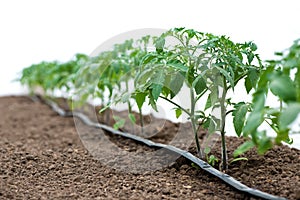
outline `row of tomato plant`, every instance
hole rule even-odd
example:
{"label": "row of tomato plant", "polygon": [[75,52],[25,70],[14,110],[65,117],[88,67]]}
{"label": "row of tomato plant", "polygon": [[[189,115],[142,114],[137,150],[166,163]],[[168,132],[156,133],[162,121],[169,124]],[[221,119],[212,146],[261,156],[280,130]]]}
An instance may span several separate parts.
{"label": "row of tomato plant", "polygon": [[[127,40],[121,44],[115,44],[111,50],[101,52],[98,56],[92,57],[81,54],[77,54],[74,59],[66,63],[54,62],[42,62],[24,69],[20,78],[21,83],[29,86],[32,92],[37,87],[41,87],[46,95],[50,95],[56,90],[63,90],[76,96],[82,104],[90,98],[100,98],[105,109],[116,103],[126,103],[128,107],[128,116],[132,123],[136,121],[132,109],[133,105],[137,105],[140,116],[141,129],[143,133],[142,109],[146,102],[157,112],[157,99],[162,99],[174,105],[176,118],[183,113],[187,114],[192,126],[199,158],[202,158],[210,152],[210,148],[201,147],[198,137],[198,131],[200,127],[208,129],[209,134],[217,132],[221,133],[221,140],[222,170],[226,170],[228,166],[225,133],[225,127],[227,123],[233,123],[237,136],[243,136],[249,139],[234,152],[234,156],[237,157],[253,147],[257,147],[258,153],[263,154],[274,145],[282,142],[291,143],[289,136],[290,126],[300,111],[300,49],[299,40],[295,41],[291,48],[278,54],[280,59],[262,62],[256,51],[257,47],[253,42],[235,43],[225,36],[218,36],[189,29],[181,28],[175,28],[165,32],[158,37],[147,35],[138,40]],[[253,96],[252,102],[235,102],[228,93],[233,91],[236,96],[242,91],[236,91],[237,83],[244,82],[244,90],[249,94],[252,90]],[[174,99],[185,85],[189,89],[190,102],[188,107],[178,104]],[[271,107],[266,104],[266,99],[270,92],[280,100],[280,107]],[[263,123],[267,123],[278,136],[274,138],[267,136],[266,131],[259,129]],[[196,106],[198,102],[205,102],[204,108],[200,109]],[[228,115],[233,115],[233,122],[228,122]],[[130,90],[130,81],[134,81],[134,88]],[[212,114],[214,110],[219,110],[218,115]],[[168,41],[172,41],[171,46]],[[122,121],[117,127],[122,125]]]}

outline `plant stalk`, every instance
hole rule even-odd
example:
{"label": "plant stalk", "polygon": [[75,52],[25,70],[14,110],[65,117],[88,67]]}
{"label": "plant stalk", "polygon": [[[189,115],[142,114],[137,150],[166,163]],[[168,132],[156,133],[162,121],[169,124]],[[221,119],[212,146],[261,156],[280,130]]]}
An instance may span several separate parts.
{"label": "plant stalk", "polygon": [[174,102],[173,101],[168,99],[168,98],[165,97],[160,95],[159,97],[165,100],[174,105],[180,109],[184,112],[189,116],[191,116],[191,113],[187,110],[182,107],[178,104]]}
{"label": "plant stalk", "polygon": [[221,134],[222,145],[221,149],[222,155],[222,162],[221,167],[223,171],[228,169],[227,156],[226,141],[225,137],[225,133],[226,115],[226,110],[225,101],[227,90],[226,85],[226,81],[224,78],[223,84],[224,82],[223,89],[220,103],[221,111],[221,130],[220,134]]}
{"label": "plant stalk", "polygon": [[199,158],[203,159],[203,153],[202,155],[201,147],[199,142],[198,133],[196,126],[196,122],[197,124],[195,117],[195,105],[194,92],[193,88],[190,88],[191,105],[191,113],[190,117],[192,125],[192,127],[195,139],[197,150]]}
{"label": "plant stalk", "polygon": [[[128,100],[127,103],[128,109],[128,113],[131,114],[132,114],[132,107],[130,103],[130,100]],[[135,132],[134,129],[134,123],[131,122],[131,121],[130,119],[131,124],[132,127],[131,127],[133,134]],[[125,85],[126,83],[126,90],[128,93],[129,89],[128,81],[126,81]]]}
{"label": "plant stalk", "polygon": [[141,133],[143,136],[144,132],[144,124],[143,120],[142,109],[139,109],[140,125],[141,127]]}

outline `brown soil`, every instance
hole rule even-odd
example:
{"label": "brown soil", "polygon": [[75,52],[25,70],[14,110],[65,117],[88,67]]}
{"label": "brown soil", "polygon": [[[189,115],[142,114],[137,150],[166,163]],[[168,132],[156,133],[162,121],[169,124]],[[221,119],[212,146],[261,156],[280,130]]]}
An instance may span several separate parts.
{"label": "brown soil", "polygon": [[[163,161],[172,156],[169,151],[153,160],[164,167],[159,170],[148,170],[142,173],[133,173],[117,170],[121,162],[131,168],[139,170],[139,160],[132,160],[126,153],[124,161],[115,159],[97,160],[92,157],[94,152],[88,152],[83,145],[97,145],[103,138],[96,139],[95,133],[100,131],[81,125],[87,133],[79,136],[84,139],[81,141],[75,128],[73,119],[60,117],[47,106],[41,103],[33,102],[25,97],[0,97],[0,104],[1,114],[0,119],[0,199],[255,199],[239,192],[204,171],[193,168],[189,162],[182,158],[177,159],[175,163],[170,163],[168,167]],[[246,161],[241,161],[231,164],[227,173],[233,176],[247,185],[272,194],[292,199],[300,199],[300,150],[291,149],[286,146],[278,146],[263,156],[257,156],[253,150],[244,155],[250,160]],[[161,129],[157,124],[150,128],[147,137],[159,142],[167,142],[182,128],[188,132],[189,127],[185,125],[181,126],[166,121]],[[155,150],[127,139],[105,133],[109,140],[125,151],[139,155],[145,152],[154,152]],[[241,144],[242,140],[235,138],[227,137],[229,156],[235,147]],[[187,148],[179,138],[175,145],[183,148]],[[213,149],[211,153],[220,158],[217,149]],[[157,134],[151,133],[151,129],[156,129]],[[194,152],[193,143],[189,150]],[[161,122],[152,119],[153,124]],[[215,137],[216,142],[218,147],[219,139]],[[76,121],[76,125],[80,124],[80,121]]]}

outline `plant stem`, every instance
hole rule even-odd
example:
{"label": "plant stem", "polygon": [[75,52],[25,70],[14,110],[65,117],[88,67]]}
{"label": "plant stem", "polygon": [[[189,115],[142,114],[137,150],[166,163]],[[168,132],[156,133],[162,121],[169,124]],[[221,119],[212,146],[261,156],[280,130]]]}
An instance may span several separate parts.
{"label": "plant stem", "polygon": [[139,109],[140,125],[141,127],[141,133],[143,136],[144,132],[144,124],[143,120],[142,109]]}
{"label": "plant stem", "polygon": [[227,91],[226,84],[226,80],[223,78],[224,81],[222,82],[224,83],[223,88],[222,94],[220,102],[221,112],[221,134],[222,150],[221,148],[222,154],[222,170],[226,170],[228,169],[227,156],[227,152],[226,145],[225,136],[226,112],[225,100]]}
{"label": "plant stem", "polygon": [[[132,107],[130,103],[130,100],[128,100],[127,103],[128,109],[128,113],[131,114],[132,114]],[[132,130],[133,134],[135,132],[134,129],[134,123],[131,122],[131,121],[130,119],[131,124],[132,128],[131,126]],[[125,85],[126,83],[126,90],[128,93],[129,89],[128,81],[126,81]]]}
{"label": "plant stem", "polygon": [[202,155],[201,147],[199,142],[198,133],[196,126],[196,122],[197,124],[195,117],[195,101],[194,92],[193,88],[190,88],[191,105],[191,113],[190,117],[192,125],[192,127],[196,143],[197,150],[199,158],[203,158],[203,153]]}
{"label": "plant stem", "polygon": [[283,104],[283,102],[280,98],[280,114],[282,112]]}
{"label": "plant stem", "polygon": [[169,102],[177,107],[187,114],[189,116],[191,116],[191,113],[190,112],[179,105],[171,100],[163,96],[158,96],[161,98]]}

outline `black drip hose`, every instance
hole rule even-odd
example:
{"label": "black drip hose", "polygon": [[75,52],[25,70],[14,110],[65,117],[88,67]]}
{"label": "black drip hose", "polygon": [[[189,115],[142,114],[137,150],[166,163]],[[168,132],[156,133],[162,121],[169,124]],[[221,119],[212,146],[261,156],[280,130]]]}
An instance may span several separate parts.
{"label": "black drip hose", "polygon": [[78,118],[87,125],[93,127],[102,129],[116,135],[131,139],[138,142],[142,143],[150,147],[163,148],[167,149],[180,155],[184,157],[197,165],[202,169],[211,174],[217,177],[229,185],[233,187],[239,191],[254,196],[265,199],[272,200],[286,200],[286,198],[275,196],[247,186],[240,182],[235,179],[227,174],[221,172],[210,165],[204,161],[196,157],[187,151],[185,151],[173,146],[160,143],[156,143],[150,140],[145,139],[138,136],[133,135],[129,133],[123,132],[116,130],[109,126],[98,123],[92,122],[87,116],[82,113],[74,111],[75,112],[67,112],[61,108],[54,102],[48,99],[41,99],[38,95],[30,98],[35,101],[40,101],[44,102],[48,105],[57,113],[61,116],[66,117],[76,117]]}

